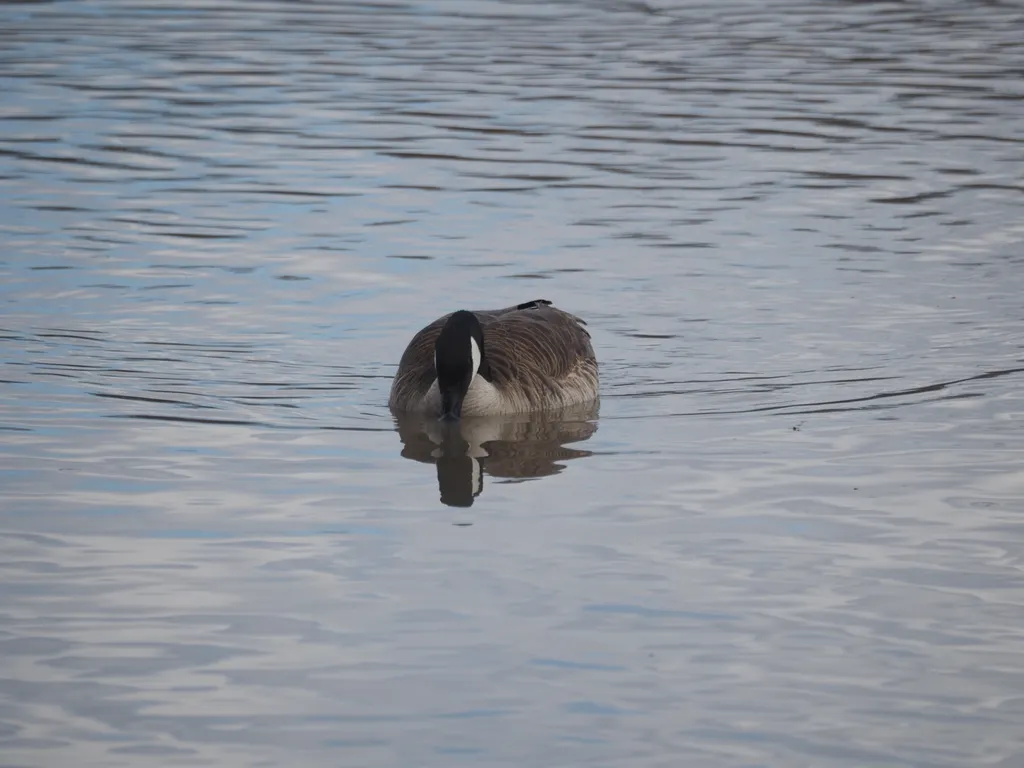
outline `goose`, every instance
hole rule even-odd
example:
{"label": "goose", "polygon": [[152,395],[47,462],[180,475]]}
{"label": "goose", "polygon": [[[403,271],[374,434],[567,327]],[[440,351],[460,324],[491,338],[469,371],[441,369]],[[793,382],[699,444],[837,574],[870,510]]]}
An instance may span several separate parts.
{"label": "goose", "polygon": [[465,416],[505,415],[557,409],[598,400],[598,366],[584,320],[554,307],[550,301],[540,299],[497,310],[457,311],[441,317],[419,330],[404,351],[390,391],[389,406],[393,412],[422,413],[453,421]]}

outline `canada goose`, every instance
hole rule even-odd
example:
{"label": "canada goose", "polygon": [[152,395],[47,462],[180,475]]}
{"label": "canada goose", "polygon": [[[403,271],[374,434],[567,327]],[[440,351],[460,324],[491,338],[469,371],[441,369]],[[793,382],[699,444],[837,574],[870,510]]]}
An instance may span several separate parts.
{"label": "canada goose", "polygon": [[551,306],[550,300],[536,300],[498,310],[472,311],[460,310],[433,321],[414,336],[403,354],[390,392],[389,405],[392,410],[436,415],[448,421],[467,416],[510,414],[555,409],[598,399],[598,367],[588,334],[581,319]]}

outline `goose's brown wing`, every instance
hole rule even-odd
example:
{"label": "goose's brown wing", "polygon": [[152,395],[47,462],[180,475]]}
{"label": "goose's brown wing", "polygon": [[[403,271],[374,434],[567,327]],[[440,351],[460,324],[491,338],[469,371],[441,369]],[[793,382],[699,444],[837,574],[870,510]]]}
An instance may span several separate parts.
{"label": "goose's brown wing", "polygon": [[488,363],[492,383],[507,393],[515,392],[535,406],[557,404],[565,395],[566,389],[586,383],[596,390],[597,366],[589,335],[579,318],[548,305],[535,305],[525,309],[504,313],[489,319],[481,318],[485,343],[485,357]]}

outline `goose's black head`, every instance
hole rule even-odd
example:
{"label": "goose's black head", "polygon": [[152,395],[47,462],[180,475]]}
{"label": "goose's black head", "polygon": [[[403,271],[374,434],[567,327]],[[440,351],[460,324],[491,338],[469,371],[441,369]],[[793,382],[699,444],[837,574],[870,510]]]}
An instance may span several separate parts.
{"label": "goose's black head", "polygon": [[489,373],[485,353],[483,330],[476,315],[469,311],[461,310],[451,315],[442,329],[435,344],[434,362],[441,399],[441,419],[454,420],[460,418],[464,399],[475,375],[479,374],[487,378]]}

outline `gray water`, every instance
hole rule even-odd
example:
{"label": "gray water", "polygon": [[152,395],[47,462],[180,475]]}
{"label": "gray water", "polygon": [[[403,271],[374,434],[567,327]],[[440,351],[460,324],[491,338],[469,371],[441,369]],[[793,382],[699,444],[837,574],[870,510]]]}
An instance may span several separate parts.
{"label": "gray water", "polygon": [[[851,768],[1024,766],[1024,8],[1013,2],[473,2],[249,3],[87,1],[0,4],[0,762],[5,766],[604,766],[610,768]],[[420,326],[451,309],[497,307],[543,297],[587,319],[601,365],[602,397],[598,413],[485,425],[454,448],[418,428],[398,430],[385,402],[403,345]]]}

